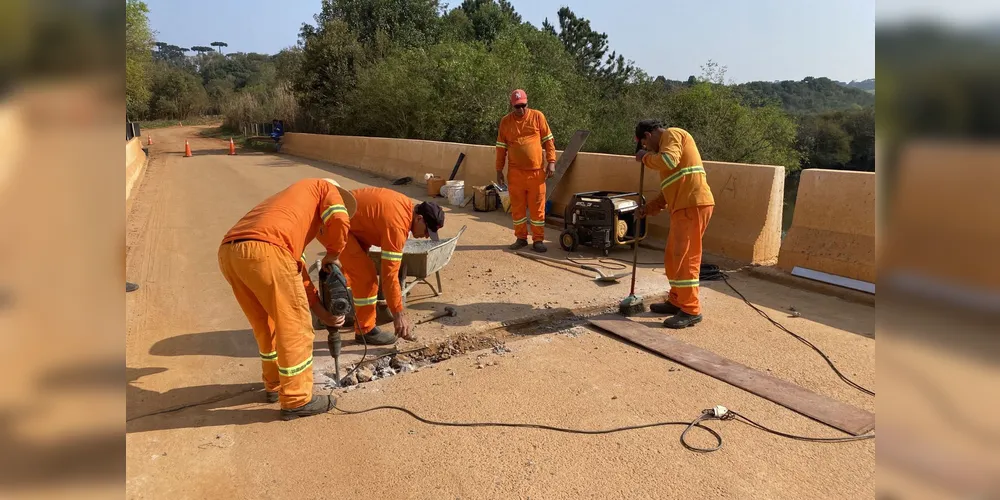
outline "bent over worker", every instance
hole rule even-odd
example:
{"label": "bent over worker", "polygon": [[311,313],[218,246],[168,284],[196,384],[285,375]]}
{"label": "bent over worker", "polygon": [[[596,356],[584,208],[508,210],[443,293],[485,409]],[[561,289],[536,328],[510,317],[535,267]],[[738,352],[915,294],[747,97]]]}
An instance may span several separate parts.
{"label": "bent over worker", "polygon": [[[444,225],[444,213],[436,203],[425,202],[415,205],[407,196],[389,189],[372,187],[351,191],[357,202],[357,211],[352,220],[345,248],[340,257],[352,293],[355,312],[355,342],[371,345],[389,345],[395,343],[397,336],[411,341],[410,323],[405,314],[402,299],[402,292],[398,277],[405,244],[410,233],[417,238],[427,238],[438,241],[437,231]],[[393,317],[394,333],[380,331],[376,325],[376,305],[378,298],[379,282],[389,310]],[[380,270],[376,271],[374,263],[367,254],[371,246],[381,247]]]}
{"label": "bent over worker", "polygon": [[332,179],[305,179],[297,182],[262,202],[245,215],[224,237],[218,253],[220,269],[232,288],[236,299],[250,323],[259,348],[267,402],[280,401],[282,419],[286,420],[327,412],[333,407],[329,395],[314,396],[312,367],[314,334],[310,310],[327,326],[342,327],[346,318],[333,315],[324,308],[307,272],[304,247],[316,237],[328,251],[324,261],[333,262],[346,246],[350,217],[356,212],[356,202],[352,194]]}
{"label": "bent over worker", "polygon": [[[556,151],[553,135],[543,113],[537,110],[527,108],[527,96],[524,90],[517,89],[509,96],[513,111],[501,119],[496,146],[497,184],[505,185],[503,170],[507,160],[510,203],[516,241],[508,247],[513,251],[528,246],[528,227],[530,223],[533,243],[532,249],[538,252],[546,252],[544,237],[546,188],[545,181],[555,173]],[[545,163],[543,168],[543,146],[545,151]]]}
{"label": "bent over worker", "polygon": [[673,127],[665,128],[658,120],[645,120],[638,123],[635,130],[637,146],[636,160],[648,168],[659,171],[661,195],[646,205],[640,216],[654,216],[669,206],[670,214],[670,226],[666,245],[664,265],[670,288],[666,302],[650,305],[653,313],[673,315],[662,323],[665,327],[677,329],[695,325],[702,320],[699,298],[699,275],[702,256],[702,239],[711,218],[715,204],[694,138],[685,130]]}

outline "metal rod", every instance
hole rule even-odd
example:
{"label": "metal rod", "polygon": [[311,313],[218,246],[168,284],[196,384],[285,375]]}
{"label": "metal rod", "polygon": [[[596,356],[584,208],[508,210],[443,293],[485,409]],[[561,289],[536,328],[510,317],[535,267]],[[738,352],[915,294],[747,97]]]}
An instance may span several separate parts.
{"label": "metal rod", "polygon": [[[633,245],[633,258],[630,291],[630,297],[635,295],[636,273],[639,249],[638,240]],[[645,167],[640,160],[640,180],[638,192],[639,192],[639,210],[643,210],[645,205],[644,188],[644,179]],[[638,219],[636,222],[637,226],[641,223]],[[636,227],[636,234],[638,234],[638,227]]]}

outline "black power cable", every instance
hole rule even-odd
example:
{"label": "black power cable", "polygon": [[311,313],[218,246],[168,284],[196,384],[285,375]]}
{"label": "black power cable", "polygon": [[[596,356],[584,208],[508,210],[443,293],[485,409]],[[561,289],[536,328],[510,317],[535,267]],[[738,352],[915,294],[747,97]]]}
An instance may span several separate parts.
{"label": "black power cable", "polygon": [[[723,441],[721,433],[703,424],[708,420],[735,420],[768,433],[789,439],[819,443],[835,443],[859,441],[873,439],[876,435],[872,433],[859,436],[831,437],[816,437],[796,435],[769,428],[735,411],[720,407],[705,410],[696,418],[690,422],[680,421],[669,421],[618,427],[605,429],[575,429],[542,424],[498,422],[455,422],[437,421],[423,417],[406,408],[392,405],[384,405],[358,410],[348,410],[334,404],[333,408],[347,415],[357,415],[382,410],[392,410],[401,412],[424,424],[436,426],[453,427],[483,427],[524,428],[583,435],[600,435],[666,426],[686,426],[679,438],[682,445],[688,450],[703,453],[715,452],[722,447]],[[692,445],[687,442],[687,435],[694,428],[699,428],[709,433],[716,441],[716,446],[704,448]]]}
{"label": "black power cable", "polygon": [[795,333],[777,321],[772,318],[764,311],[752,303],[737,289],[729,282],[729,272],[718,270],[717,266],[703,265],[701,271],[701,275],[700,280],[705,281],[716,280],[720,279],[725,282],[728,287],[743,300],[743,302],[776,327],[810,348],[822,357],[837,376],[843,381],[852,387],[862,392],[871,396],[876,396],[873,391],[862,386],[843,374],[827,354],[809,340]]}

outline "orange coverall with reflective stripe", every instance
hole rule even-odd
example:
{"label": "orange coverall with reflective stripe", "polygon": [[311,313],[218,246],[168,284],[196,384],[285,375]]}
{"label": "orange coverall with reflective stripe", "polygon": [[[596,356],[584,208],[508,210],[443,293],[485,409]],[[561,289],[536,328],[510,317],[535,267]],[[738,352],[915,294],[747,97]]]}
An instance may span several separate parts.
{"label": "orange coverall with reflective stripe", "polygon": [[510,113],[501,119],[496,146],[496,171],[502,172],[506,161],[508,168],[508,184],[515,235],[519,239],[527,239],[527,223],[532,227],[532,240],[539,242],[544,241],[544,229],[545,219],[544,208],[546,195],[545,186],[546,175],[542,159],[542,150],[544,145],[546,163],[556,162],[556,151],[553,135],[543,113],[533,109],[527,109],[523,118]]}
{"label": "orange coverall with reflective stripe", "polygon": [[668,128],[662,133],[656,151],[650,151],[641,159],[644,166],[659,171],[661,195],[647,205],[647,213],[653,217],[666,207],[670,207],[670,225],[665,252],[665,270],[670,286],[670,291],[667,300],[689,314],[696,315],[702,313],[698,296],[700,267],[702,258],[702,238],[711,218],[715,203],[695,140],[687,131],[679,128]]}
{"label": "orange coverall with reflective stripe", "polygon": [[[380,280],[383,294],[390,312],[395,315],[403,310],[402,293],[398,277],[404,247],[409,235],[413,217],[413,202],[406,196],[393,190],[382,188],[364,188],[352,191],[357,201],[357,210],[351,221],[351,227],[346,246],[341,256],[345,274],[352,291],[356,319],[354,328],[358,334],[369,333],[376,325],[376,305]],[[373,245],[381,248],[381,272],[376,271],[374,262],[368,257],[368,251]]]}
{"label": "orange coverall with reflective stripe", "polygon": [[281,408],[297,408],[311,401],[313,380],[312,367],[313,332],[309,304],[319,300],[315,289],[308,278],[303,250],[313,238],[317,238],[333,257],[344,251],[349,227],[347,210],[337,188],[323,179],[306,179],[295,183],[261,203],[244,216],[225,236],[218,252],[220,270],[230,284],[237,300],[252,327],[262,362],[262,377],[267,391],[278,391]]}

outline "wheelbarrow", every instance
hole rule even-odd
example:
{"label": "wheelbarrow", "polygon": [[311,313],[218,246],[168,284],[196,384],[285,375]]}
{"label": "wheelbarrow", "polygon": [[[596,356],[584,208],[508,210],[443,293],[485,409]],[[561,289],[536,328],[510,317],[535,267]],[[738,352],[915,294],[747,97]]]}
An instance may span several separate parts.
{"label": "wheelbarrow", "polygon": [[[422,283],[430,287],[435,297],[439,296],[443,291],[440,272],[450,261],[455,250],[459,239],[468,226],[463,226],[455,236],[437,241],[432,241],[428,239],[408,239],[404,246],[402,259],[398,275],[404,307],[406,303],[406,298],[415,286]],[[380,324],[391,320],[380,285],[376,310]],[[373,245],[368,252],[377,270],[381,270],[381,248]],[[435,277],[437,283],[436,287],[428,280],[431,276]]]}

